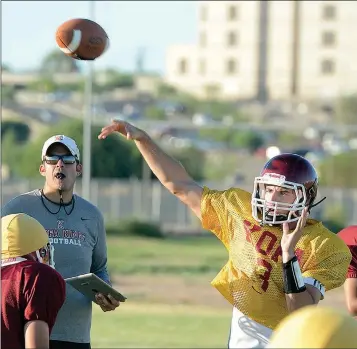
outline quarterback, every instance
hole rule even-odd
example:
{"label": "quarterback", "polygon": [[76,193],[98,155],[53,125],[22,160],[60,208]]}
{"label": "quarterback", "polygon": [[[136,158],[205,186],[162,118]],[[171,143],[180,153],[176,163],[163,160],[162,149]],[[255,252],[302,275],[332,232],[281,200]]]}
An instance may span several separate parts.
{"label": "quarterback", "polygon": [[187,173],[180,163],[169,156],[152,141],[148,134],[128,123],[118,120],[103,128],[98,138],[104,139],[113,132],[118,132],[134,142],[151,169],[163,185],[193,211],[201,221],[203,228],[211,231],[220,239],[227,249],[229,258],[227,263],[212,282],[213,286],[233,305],[233,312],[228,347],[233,348],[258,348],[267,346],[272,332],[279,322],[291,312],[305,306],[317,304],[324,297],[325,292],[343,284],[352,255],[344,242],[332,233],[319,222],[308,218],[311,208],[316,205],[318,182],[316,171],[306,159],[294,154],[282,154],[267,162],[259,175],[254,181],[253,194],[237,188],[219,191],[198,185]]}

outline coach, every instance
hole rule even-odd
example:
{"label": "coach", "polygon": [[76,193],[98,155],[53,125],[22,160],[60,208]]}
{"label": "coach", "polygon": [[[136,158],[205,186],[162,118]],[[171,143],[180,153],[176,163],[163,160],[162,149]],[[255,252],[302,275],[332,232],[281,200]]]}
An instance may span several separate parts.
{"label": "coach", "polygon": [[[81,174],[80,153],[74,140],[61,134],[50,138],[44,143],[41,156],[40,173],[45,179],[44,187],[18,196],[6,204],[2,211],[2,216],[21,212],[25,213],[39,221],[47,231],[52,248],[54,267],[64,278],[76,276],[92,272],[108,283],[110,282],[107,270],[107,258],[106,235],[102,214],[94,205],[73,193],[76,178]],[[68,285],[65,302],[59,313],[51,335],[50,349],[90,349],[90,334],[92,311],[92,305],[91,301],[72,287]],[[104,312],[113,310],[120,305],[116,300],[97,293],[97,302]]]}

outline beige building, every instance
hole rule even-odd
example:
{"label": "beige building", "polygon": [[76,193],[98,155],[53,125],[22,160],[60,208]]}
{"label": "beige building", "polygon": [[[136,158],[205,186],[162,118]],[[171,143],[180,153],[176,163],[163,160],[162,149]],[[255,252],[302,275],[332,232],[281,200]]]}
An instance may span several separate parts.
{"label": "beige building", "polygon": [[333,97],[342,94],[357,92],[357,42],[354,38],[357,32],[357,1],[198,1],[198,24],[197,43],[193,45],[175,45],[168,48],[166,62],[166,82],[203,98],[214,95],[226,99],[258,99],[263,101],[267,98],[286,100],[293,98],[307,100]]}

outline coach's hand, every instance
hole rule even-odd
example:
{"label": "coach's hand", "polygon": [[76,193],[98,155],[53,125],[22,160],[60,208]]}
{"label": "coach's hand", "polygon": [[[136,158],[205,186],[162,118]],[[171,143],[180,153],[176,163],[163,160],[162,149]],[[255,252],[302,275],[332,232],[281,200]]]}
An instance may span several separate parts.
{"label": "coach's hand", "polygon": [[121,120],[115,119],[113,119],[110,125],[103,127],[100,134],[98,135],[98,139],[104,139],[109,135],[115,132],[117,132],[124,136],[129,140],[140,140],[146,137],[147,135],[145,132],[127,122]]}
{"label": "coach's hand", "polygon": [[304,208],[300,217],[294,230],[290,232],[288,223],[283,223],[283,233],[281,241],[282,257],[283,263],[287,262],[293,258],[295,254],[295,249],[296,245],[301,237],[309,214],[308,212],[308,208]]}
{"label": "coach's hand", "polygon": [[115,309],[120,306],[120,302],[114,299],[110,294],[107,296],[104,295],[100,293],[97,293],[95,297],[96,299],[97,304],[99,305],[104,312],[116,310]]}

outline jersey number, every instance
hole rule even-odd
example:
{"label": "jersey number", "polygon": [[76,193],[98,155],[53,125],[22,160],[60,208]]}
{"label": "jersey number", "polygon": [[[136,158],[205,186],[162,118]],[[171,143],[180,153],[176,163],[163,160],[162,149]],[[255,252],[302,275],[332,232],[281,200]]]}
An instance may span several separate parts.
{"label": "jersey number", "polygon": [[[276,246],[278,241],[277,237],[271,232],[266,230],[262,230],[260,226],[256,225],[252,225],[249,221],[244,221],[244,224],[246,236],[246,241],[251,242],[251,234],[255,232],[260,232],[261,234],[255,246],[256,251],[261,255],[267,257],[273,261],[278,263],[278,258],[282,256],[282,250],[280,244]],[[262,280],[261,288],[265,293],[268,288],[272,270],[272,265],[269,260],[258,257],[257,261],[258,265],[265,268],[265,272],[259,275]],[[297,248],[295,252],[299,260],[300,260],[303,251]]]}

